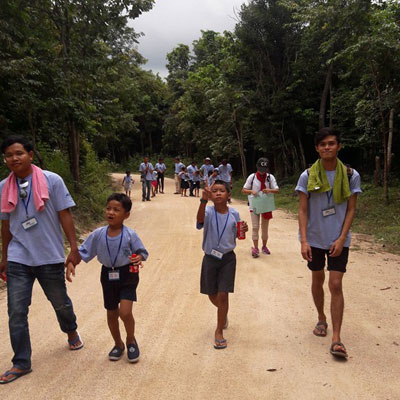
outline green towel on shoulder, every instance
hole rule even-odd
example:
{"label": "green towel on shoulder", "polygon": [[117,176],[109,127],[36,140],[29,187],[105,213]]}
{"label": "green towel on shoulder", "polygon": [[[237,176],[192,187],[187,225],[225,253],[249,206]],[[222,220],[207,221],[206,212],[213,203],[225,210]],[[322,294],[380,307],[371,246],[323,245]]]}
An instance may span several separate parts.
{"label": "green towel on shoulder", "polygon": [[[335,203],[338,204],[342,203],[350,198],[351,194],[348,176],[347,175],[347,168],[338,158],[333,188],[333,198]],[[322,193],[330,191],[331,189],[325,170],[320,159],[313,164],[309,170],[309,176],[307,188],[307,191],[311,193]]]}

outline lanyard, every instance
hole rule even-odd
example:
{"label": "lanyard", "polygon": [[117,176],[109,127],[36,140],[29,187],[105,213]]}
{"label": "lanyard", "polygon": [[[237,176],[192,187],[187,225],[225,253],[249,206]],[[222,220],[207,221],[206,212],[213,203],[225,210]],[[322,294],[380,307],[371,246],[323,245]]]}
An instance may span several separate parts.
{"label": "lanyard", "polygon": [[228,212],[225,223],[224,227],[220,236],[219,231],[219,226],[218,221],[217,212],[214,206],[215,217],[216,221],[217,233],[218,241],[217,248],[219,248],[219,245],[226,228],[230,213],[230,209],[228,207]]}
{"label": "lanyard", "polygon": [[114,269],[119,253],[121,248],[123,236],[123,232],[124,226],[122,225],[120,242],[119,243],[118,250],[116,255],[113,262],[113,259],[112,261],[111,253],[108,242],[108,231],[109,227],[107,227],[106,232],[106,243],[109,256],[111,263],[112,268]]}
{"label": "lanyard", "polygon": [[[29,194],[27,200],[27,202],[25,202],[25,199],[21,199],[23,203],[26,213],[26,217],[28,218],[28,208],[31,196],[32,190],[29,190]],[[20,189],[17,181],[17,185],[18,193],[20,193]]]}
{"label": "lanyard", "polygon": [[333,189],[332,189],[328,192],[326,192],[326,194],[328,202],[328,206],[330,206],[333,194]]}

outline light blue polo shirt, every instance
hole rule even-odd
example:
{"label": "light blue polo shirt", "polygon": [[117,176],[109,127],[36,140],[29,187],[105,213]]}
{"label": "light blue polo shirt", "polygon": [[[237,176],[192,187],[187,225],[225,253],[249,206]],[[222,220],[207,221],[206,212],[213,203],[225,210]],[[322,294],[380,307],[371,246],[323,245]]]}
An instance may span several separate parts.
{"label": "light blue polo shirt", "polygon": [[197,166],[193,166],[191,163],[187,168],[187,172],[189,176],[189,179],[192,180],[193,180],[194,171],[195,173],[198,169]]}
{"label": "light blue polo shirt", "polygon": [[231,176],[230,174],[233,170],[230,164],[228,163],[225,167],[223,164],[219,165],[218,169],[219,171],[219,179],[225,182],[231,183]]}
{"label": "light blue polo shirt", "polygon": [[208,164],[203,164],[200,168],[201,173],[202,171],[203,176],[203,180],[207,180],[206,179],[208,176],[209,171],[214,171],[214,166],[212,164],[206,165]]}
{"label": "light blue polo shirt", "polygon": [[180,171],[181,173],[182,167],[185,167],[185,165],[181,162],[177,163],[174,163],[175,167],[175,171],[174,169],[175,174],[179,174]]}
{"label": "light blue polo shirt", "polygon": [[[154,169],[152,164],[150,162],[146,164],[150,168],[149,169],[146,174],[145,179],[148,180],[152,181],[152,173],[150,171]],[[145,171],[146,167],[146,165],[143,161],[140,165],[139,171],[141,172]]]}
{"label": "light blue polo shirt", "polygon": [[[0,220],[10,220],[10,229],[12,237],[8,247],[8,256],[6,260],[31,266],[38,266],[42,265],[63,263],[65,260],[65,254],[63,244],[63,237],[58,212],[76,206],[62,178],[58,175],[50,171],[42,170],[46,179],[49,192],[49,199],[45,204],[44,210],[38,212],[35,207],[32,193],[27,208],[28,218],[35,217],[38,222],[37,225],[27,230],[22,227],[22,222],[27,221],[26,211],[22,200],[18,197],[18,202],[15,210],[10,213],[0,213]],[[29,182],[28,191],[28,197],[32,186],[32,174],[25,179]],[[0,199],[4,186],[6,179],[0,183]]]}
{"label": "light blue polo shirt", "polygon": [[157,170],[159,170],[159,172],[164,173],[166,169],[166,165],[163,163],[156,163],[155,168]]}
{"label": "light blue polo shirt", "polygon": [[213,248],[214,249],[224,254],[228,253],[236,248],[237,227],[237,223],[240,219],[238,211],[233,208],[229,208],[229,213],[223,214],[217,213],[214,206],[207,206],[205,210],[205,216],[204,223],[202,224],[197,223],[196,228],[200,229],[204,228],[203,237],[203,244],[202,246],[204,253],[210,255]]}
{"label": "light blue polo shirt", "polygon": [[85,262],[90,262],[96,255],[99,262],[103,265],[110,268],[115,267],[120,267],[131,263],[129,257],[133,254],[141,255],[145,261],[148,257],[148,253],[142,242],[135,231],[125,226],[123,228],[121,234],[115,237],[111,237],[107,236],[107,241],[106,238],[107,226],[97,228],[97,229],[91,233],[80,247],[79,251],[82,258]]}
{"label": "light blue polo shirt", "polygon": [[[347,209],[348,202],[346,201],[340,204],[335,204],[333,198],[333,194],[330,198],[331,193],[326,192],[324,193],[311,193],[308,202],[307,240],[310,246],[322,249],[328,250],[331,246],[339,237],[341,233]],[[350,188],[351,194],[361,193],[361,182],[359,173],[353,169],[353,174],[350,180]],[[309,176],[306,169],[300,176],[295,190],[303,192],[308,196],[307,186]],[[322,211],[332,205],[335,205],[336,214],[325,217],[322,215]],[[334,181],[336,171],[326,171],[327,177],[332,188]],[[344,247],[349,247],[351,240],[351,232],[349,232],[345,241]]]}

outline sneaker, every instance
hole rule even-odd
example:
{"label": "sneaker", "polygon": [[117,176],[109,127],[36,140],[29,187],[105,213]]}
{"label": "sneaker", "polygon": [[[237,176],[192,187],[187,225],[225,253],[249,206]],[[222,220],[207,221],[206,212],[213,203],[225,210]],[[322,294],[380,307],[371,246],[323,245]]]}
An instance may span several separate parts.
{"label": "sneaker", "polygon": [[253,258],[258,258],[259,256],[259,249],[257,248],[252,247],[251,252]]}
{"label": "sneaker", "polygon": [[121,348],[117,347],[119,346],[114,346],[112,350],[110,352],[108,356],[110,361],[115,361],[119,360],[122,356],[124,352],[125,348],[125,346],[124,346]]}
{"label": "sneaker", "polygon": [[267,255],[271,254],[270,251],[267,246],[263,246],[262,249],[262,253]]}
{"label": "sneaker", "polygon": [[135,340],[135,343],[127,344],[127,353],[128,361],[132,363],[134,363],[138,361],[140,356],[140,354],[137,342]]}

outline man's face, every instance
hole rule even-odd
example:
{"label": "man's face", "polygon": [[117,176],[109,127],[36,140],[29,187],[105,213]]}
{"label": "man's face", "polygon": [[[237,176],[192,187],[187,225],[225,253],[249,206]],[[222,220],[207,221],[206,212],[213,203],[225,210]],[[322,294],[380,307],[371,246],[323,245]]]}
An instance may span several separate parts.
{"label": "man's face", "polygon": [[7,167],[18,176],[23,176],[30,171],[33,158],[33,152],[27,152],[21,143],[15,143],[6,148],[4,155]]}
{"label": "man's face", "polygon": [[149,160],[148,157],[144,157],[144,163],[148,163]]}
{"label": "man's face", "polygon": [[335,159],[337,157],[338,153],[341,148],[341,144],[337,142],[337,140],[336,136],[332,135],[326,137],[321,141],[320,141],[316,147],[316,150],[322,160],[327,160],[327,161]]}

